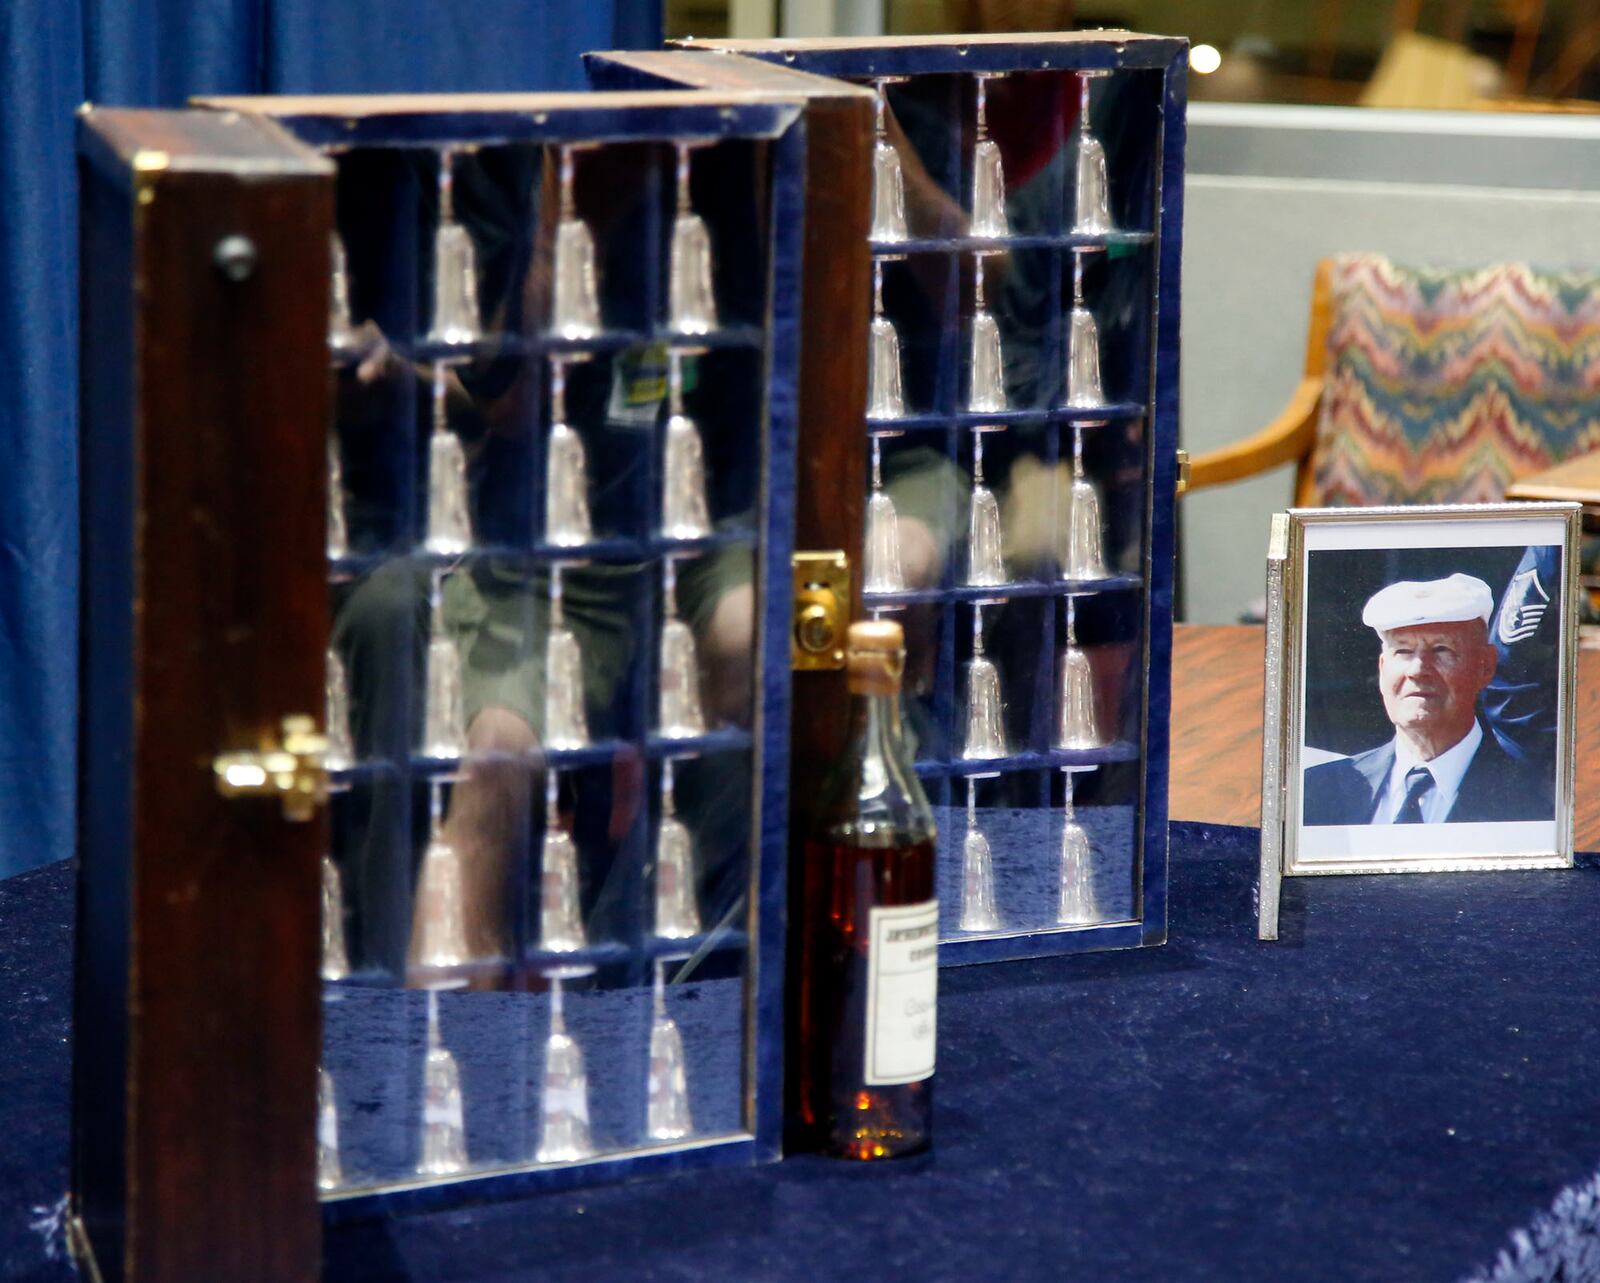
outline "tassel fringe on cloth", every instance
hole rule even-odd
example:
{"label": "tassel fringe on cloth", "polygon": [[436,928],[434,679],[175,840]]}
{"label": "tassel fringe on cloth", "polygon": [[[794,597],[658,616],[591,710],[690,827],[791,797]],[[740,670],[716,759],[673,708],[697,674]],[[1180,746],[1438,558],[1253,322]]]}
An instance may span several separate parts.
{"label": "tassel fringe on cloth", "polygon": [[1549,1211],[1536,1216],[1529,1226],[1512,1232],[1511,1243],[1490,1267],[1467,1276],[1460,1283],[1600,1283],[1600,1171],[1584,1181],[1564,1189],[1557,1197]]}

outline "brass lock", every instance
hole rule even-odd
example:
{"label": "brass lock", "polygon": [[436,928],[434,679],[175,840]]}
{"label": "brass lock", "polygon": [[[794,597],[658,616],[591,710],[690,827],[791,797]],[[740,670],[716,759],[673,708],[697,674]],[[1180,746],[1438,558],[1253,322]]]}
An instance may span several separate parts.
{"label": "brass lock", "polygon": [[791,647],[792,667],[798,671],[837,670],[845,665],[843,644],[849,600],[849,564],[845,552],[797,552],[793,558],[794,619]]}
{"label": "brass lock", "polygon": [[280,797],[285,818],[293,822],[311,821],[317,806],[327,799],[328,777],[324,762],[327,745],[326,737],[317,732],[314,719],[306,715],[290,715],[283,718],[281,742],[273,742],[269,734],[259,750],[242,750],[221,754],[212,761],[217,790],[224,797]]}

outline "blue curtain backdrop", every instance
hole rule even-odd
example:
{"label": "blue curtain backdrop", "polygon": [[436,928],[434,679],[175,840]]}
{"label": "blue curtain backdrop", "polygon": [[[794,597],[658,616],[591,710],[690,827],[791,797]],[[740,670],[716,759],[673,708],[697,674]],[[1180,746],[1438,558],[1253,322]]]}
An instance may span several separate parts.
{"label": "blue curtain backdrop", "polygon": [[262,92],[498,91],[583,88],[580,54],[591,49],[655,47],[661,40],[660,0],[138,0],[0,0],[0,272],[9,305],[0,312],[0,877],[72,854],[75,750],[77,506],[76,446],[77,312],[74,110],[79,104],[179,106],[192,94]]}

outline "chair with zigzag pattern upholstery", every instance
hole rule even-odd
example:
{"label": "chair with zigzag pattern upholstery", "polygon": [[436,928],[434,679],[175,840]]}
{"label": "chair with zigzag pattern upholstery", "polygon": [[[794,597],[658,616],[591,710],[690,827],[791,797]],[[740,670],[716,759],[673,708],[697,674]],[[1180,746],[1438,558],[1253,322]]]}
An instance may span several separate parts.
{"label": "chair with zigzag pattern upholstery", "polygon": [[1280,416],[1251,438],[1193,458],[1188,490],[1234,481],[1291,463],[1296,465],[1294,503],[1307,506],[1488,502],[1503,499],[1511,482],[1600,447],[1600,273],[1545,273],[1521,264],[1500,264],[1470,271],[1403,267],[1377,254],[1349,254],[1317,264],[1303,377]]}

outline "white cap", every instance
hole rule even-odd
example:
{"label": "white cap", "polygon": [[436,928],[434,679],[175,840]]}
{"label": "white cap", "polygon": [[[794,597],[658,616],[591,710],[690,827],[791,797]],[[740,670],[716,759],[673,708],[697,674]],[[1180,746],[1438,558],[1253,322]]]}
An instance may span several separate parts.
{"label": "white cap", "polygon": [[1493,610],[1493,594],[1485,582],[1473,576],[1457,573],[1443,579],[1427,581],[1400,581],[1382,588],[1367,601],[1362,614],[1362,622],[1380,633],[1399,628],[1429,624],[1463,622],[1475,619],[1487,624]]}

